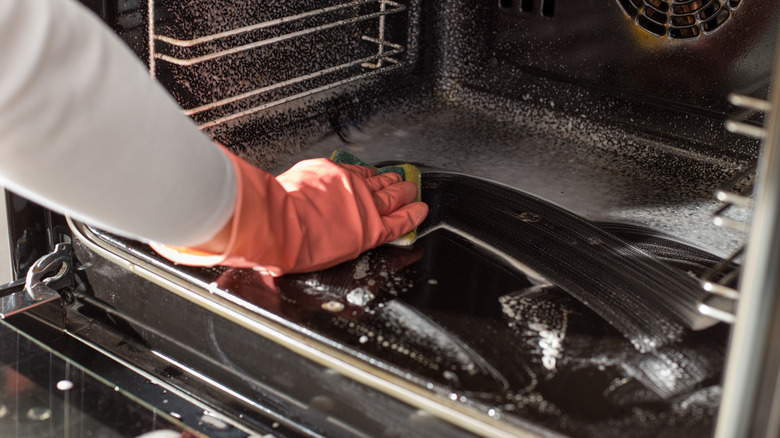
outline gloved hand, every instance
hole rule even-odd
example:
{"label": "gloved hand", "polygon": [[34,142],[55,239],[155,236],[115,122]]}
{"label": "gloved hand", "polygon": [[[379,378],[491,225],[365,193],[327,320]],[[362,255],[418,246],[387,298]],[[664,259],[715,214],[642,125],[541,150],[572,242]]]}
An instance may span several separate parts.
{"label": "gloved hand", "polygon": [[325,159],[304,160],[277,177],[252,166],[225,150],[231,161],[237,177],[237,200],[226,248],[218,254],[154,244],[153,248],[163,256],[177,263],[198,266],[225,265],[233,267],[261,267],[273,276],[320,270],[357,257],[362,252],[395,239],[418,226],[427,215],[428,206],[421,202],[413,202],[417,193],[417,186],[411,182],[402,182],[400,175],[393,173],[377,174],[375,170],[367,167],[333,163]]}

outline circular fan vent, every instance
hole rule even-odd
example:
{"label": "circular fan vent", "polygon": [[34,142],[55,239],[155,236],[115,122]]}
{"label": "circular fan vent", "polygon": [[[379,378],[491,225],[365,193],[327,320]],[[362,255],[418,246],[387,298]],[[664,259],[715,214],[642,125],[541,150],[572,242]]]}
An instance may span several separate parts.
{"label": "circular fan vent", "polygon": [[636,25],[647,32],[662,37],[666,36],[672,39],[685,39],[696,38],[703,34],[708,34],[718,29],[730,18],[733,11],[740,4],[742,0],[617,0],[626,14],[633,19]]}

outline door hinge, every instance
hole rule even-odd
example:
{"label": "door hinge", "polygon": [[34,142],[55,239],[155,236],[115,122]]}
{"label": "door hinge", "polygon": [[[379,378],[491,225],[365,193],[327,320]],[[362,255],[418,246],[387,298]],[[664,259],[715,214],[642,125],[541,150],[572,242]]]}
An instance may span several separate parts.
{"label": "door hinge", "polygon": [[0,287],[0,318],[5,318],[60,298],[62,290],[74,287],[75,283],[73,266],[72,247],[70,243],[58,243],[52,252],[38,259],[28,271],[25,279],[21,279]]}

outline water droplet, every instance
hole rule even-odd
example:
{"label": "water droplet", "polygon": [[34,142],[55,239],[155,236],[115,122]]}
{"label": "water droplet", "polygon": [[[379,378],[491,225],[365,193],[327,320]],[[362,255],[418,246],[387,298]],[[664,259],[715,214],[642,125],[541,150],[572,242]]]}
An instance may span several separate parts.
{"label": "water droplet", "polygon": [[518,215],[518,217],[524,222],[533,223],[538,222],[542,219],[541,218],[538,214],[531,212],[523,212]]}
{"label": "water droplet", "polygon": [[181,419],[182,418],[181,414],[180,414],[176,412],[170,412],[170,415],[175,418],[177,419]]}
{"label": "water droplet", "polygon": [[430,285],[437,285],[438,283],[439,282],[435,279],[428,279],[427,283]]}
{"label": "water droplet", "polygon": [[220,419],[215,417],[213,413],[206,411],[205,410],[203,414],[200,418],[200,421],[204,424],[213,429],[218,430],[224,430],[228,428],[228,424]]}
{"label": "water droplet", "polygon": [[359,342],[362,344],[366,343],[368,341],[368,337],[364,335],[359,338]]}
{"label": "water droplet", "polygon": [[281,425],[277,422],[275,422],[272,424],[272,428],[276,429],[277,428]]}
{"label": "water droplet", "polygon": [[52,414],[51,409],[44,407],[33,407],[28,410],[26,415],[28,419],[35,421],[44,421],[50,419]]}
{"label": "water droplet", "polygon": [[65,379],[58,381],[56,385],[57,389],[61,390],[62,391],[67,391],[73,388],[74,387],[74,383],[72,381]]}
{"label": "water droplet", "polygon": [[327,311],[335,313],[343,311],[345,307],[342,303],[334,301],[329,301],[323,304],[322,303],[321,308]]}

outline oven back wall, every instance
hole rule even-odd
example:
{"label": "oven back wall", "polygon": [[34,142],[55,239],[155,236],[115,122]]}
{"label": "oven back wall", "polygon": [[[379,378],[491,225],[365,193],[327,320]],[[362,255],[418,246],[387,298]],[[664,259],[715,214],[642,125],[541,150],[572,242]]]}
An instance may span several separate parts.
{"label": "oven back wall", "polygon": [[[647,0],[502,0],[491,1],[466,0],[435,5],[428,24],[436,28],[438,76],[443,87],[462,86],[533,104],[546,104],[559,110],[621,125],[623,129],[682,140],[684,148],[696,148],[743,158],[755,155],[759,144],[724,132],[723,122],[735,109],[727,102],[727,96],[734,91],[765,97],[774,51],[774,42],[780,10],[776,2],[764,0],[740,1],[735,8],[725,0],[669,1]],[[678,37],[683,20],[691,20],[699,35],[691,38]],[[667,24],[659,25],[665,33],[663,37],[650,32],[659,30],[640,17],[649,14]],[[728,17],[718,26],[701,19],[715,13],[709,8],[716,5],[718,13]],[[622,2],[643,5],[636,11],[628,12]]]}
{"label": "oven back wall", "polygon": [[[548,104],[570,114],[582,114],[646,136],[679,139],[678,148],[741,159],[751,159],[757,154],[758,142],[729,134],[723,128],[723,120],[734,111],[726,99],[734,90],[763,96],[766,92],[780,10],[772,0],[699,0],[691,1],[631,0],[467,0],[427,3],[412,0],[400,2],[407,9],[386,19],[387,39],[405,46],[402,68],[371,80],[357,81],[327,92],[247,116],[205,131],[256,164],[269,167],[338,127],[358,122],[377,112],[405,106],[408,101],[448,101],[457,105],[472,105],[457,87],[486,92],[524,104]],[[351,27],[261,47],[233,57],[185,68],[158,63],[158,76],[184,107],[193,107],[232,94],[296,77],[346,60],[366,47],[359,36],[376,34],[376,20],[368,20]],[[154,3],[157,31],[188,39],[260,21],[344,3],[300,1],[250,6],[237,2],[161,0]],[[142,59],[148,62],[148,3],[144,0],[83,0],[106,20]],[[220,111],[193,115],[200,124],[221,115]],[[159,51],[171,49],[158,41]],[[264,96],[251,106],[274,96]],[[376,12],[369,8],[356,14]]]}
{"label": "oven back wall", "polygon": [[[723,114],[727,113],[726,97],[728,93],[767,81],[771,69],[778,11],[776,1],[745,0],[730,8],[728,0],[661,1],[657,0],[556,0],[554,14],[546,15],[537,6],[551,3],[555,0],[513,0],[500,2],[497,14],[497,34],[493,45],[496,55],[522,69],[532,69],[548,75],[639,95],[649,99],[667,101],[671,104]],[[623,3],[644,5],[627,12]],[[713,27],[719,18],[724,20],[719,26]],[[712,18],[702,22],[701,17]],[[661,37],[653,32],[665,33]],[[657,22],[644,18],[650,16]]]}

